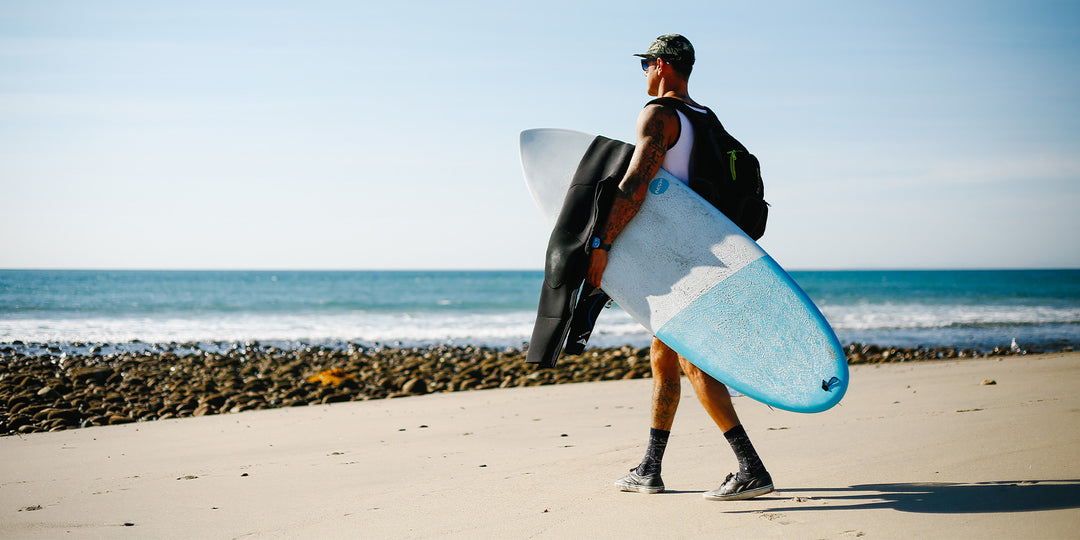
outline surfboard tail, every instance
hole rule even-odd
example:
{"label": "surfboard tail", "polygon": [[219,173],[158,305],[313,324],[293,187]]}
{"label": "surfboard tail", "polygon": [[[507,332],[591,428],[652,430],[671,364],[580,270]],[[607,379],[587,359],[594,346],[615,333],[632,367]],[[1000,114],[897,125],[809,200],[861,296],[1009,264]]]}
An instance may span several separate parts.
{"label": "surfboard tail", "polygon": [[[847,391],[848,371],[843,349],[831,327],[805,293],[773,259],[766,255],[741,269],[703,294],[670,320],[656,332],[657,337],[704,371],[739,392],[771,406],[795,412],[812,413],[824,411],[837,404]],[[776,306],[781,306],[786,317],[775,317]]]}

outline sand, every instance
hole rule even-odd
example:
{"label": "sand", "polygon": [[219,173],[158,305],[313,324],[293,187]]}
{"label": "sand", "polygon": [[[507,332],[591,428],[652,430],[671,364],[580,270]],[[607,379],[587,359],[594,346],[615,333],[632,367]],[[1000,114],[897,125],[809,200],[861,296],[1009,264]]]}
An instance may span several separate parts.
{"label": "sand", "polygon": [[850,392],[839,406],[822,414],[806,415],[774,410],[741,396],[735,404],[779,491],[752,501],[710,502],[700,497],[737,466],[728,446],[686,385],[665,459],[666,493],[648,495],[618,492],[611,484],[641,458],[648,431],[649,379],[463,392],[228,414],[0,438],[0,538],[296,538],[563,537],[910,538],[1077,538],[1080,527],[1080,352],[985,359],[853,366]]}

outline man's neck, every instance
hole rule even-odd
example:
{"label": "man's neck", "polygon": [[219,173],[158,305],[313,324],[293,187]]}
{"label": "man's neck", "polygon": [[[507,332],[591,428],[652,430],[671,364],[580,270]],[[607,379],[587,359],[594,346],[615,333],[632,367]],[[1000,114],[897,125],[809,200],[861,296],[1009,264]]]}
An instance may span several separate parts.
{"label": "man's neck", "polygon": [[689,97],[687,86],[684,81],[668,79],[661,79],[657,94],[658,97],[672,97],[691,104],[695,104],[693,100]]}
{"label": "man's neck", "polygon": [[659,93],[659,97],[668,97],[678,99],[694,107],[702,108],[702,106],[698,104],[692,99],[690,98],[684,86],[681,91],[675,89]]}

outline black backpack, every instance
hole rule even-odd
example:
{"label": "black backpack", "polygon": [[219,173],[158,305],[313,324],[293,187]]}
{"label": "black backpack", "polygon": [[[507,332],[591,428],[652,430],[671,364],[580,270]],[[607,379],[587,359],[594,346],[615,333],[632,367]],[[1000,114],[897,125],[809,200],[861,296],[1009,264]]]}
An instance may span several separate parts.
{"label": "black backpack", "polygon": [[753,239],[757,240],[763,236],[768,216],[768,204],[764,199],[759,160],[738,141],[726,131],[714,113],[708,108],[704,114],[676,98],[667,97],[653,100],[648,103],[674,107],[686,115],[694,129],[694,143],[691,151],[689,186],[723,213]]}

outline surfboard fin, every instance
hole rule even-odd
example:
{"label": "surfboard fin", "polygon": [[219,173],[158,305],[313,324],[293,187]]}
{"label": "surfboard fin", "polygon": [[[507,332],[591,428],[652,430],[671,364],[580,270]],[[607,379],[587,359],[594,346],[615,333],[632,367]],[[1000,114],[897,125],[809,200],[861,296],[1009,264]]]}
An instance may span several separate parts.
{"label": "surfboard fin", "polygon": [[838,377],[832,377],[829,381],[823,380],[822,383],[822,389],[827,392],[831,392],[835,387],[840,385],[841,381]]}

